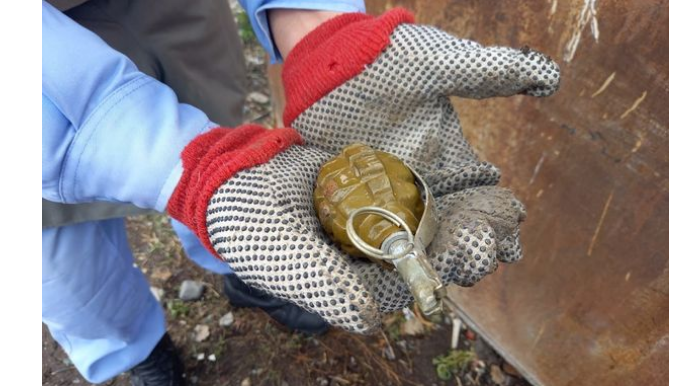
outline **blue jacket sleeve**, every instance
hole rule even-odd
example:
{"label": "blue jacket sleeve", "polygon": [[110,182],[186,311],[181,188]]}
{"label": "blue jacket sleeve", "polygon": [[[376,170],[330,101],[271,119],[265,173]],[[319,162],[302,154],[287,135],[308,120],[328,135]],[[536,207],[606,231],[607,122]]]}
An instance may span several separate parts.
{"label": "blue jacket sleeve", "polygon": [[77,24],[47,3],[43,1],[42,18],[42,163],[43,198],[54,202],[75,203],[96,201],[125,202],[144,208],[152,208],[163,212],[181,174],[180,154],[186,144],[199,134],[215,126],[203,112],[189,105],[179,103],[173,91],[163,84],[140,72],[128,58],[111,48],[96,35]]}
{"label": "blue jacket sleeve", "polygon": [[269,54],[271,59],[271,63],[281,62],[282,59],[272,40],[267,15],[267,10],[280,8],[285,9],[295,9],[316,10],[340,12],[365,12],[365,7],[364,0],[238,0],[246,11],[253,29],[259,41]]}

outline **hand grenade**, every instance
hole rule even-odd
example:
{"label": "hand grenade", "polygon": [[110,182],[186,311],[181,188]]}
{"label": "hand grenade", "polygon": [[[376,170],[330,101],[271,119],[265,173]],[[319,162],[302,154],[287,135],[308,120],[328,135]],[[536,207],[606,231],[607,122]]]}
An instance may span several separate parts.
{"label": "hand grenade", "polygon": [[353,144],[344,148],[342,152],[323,165],[317,178],[314,199],[317,214],[326,232],[351,256],[364,257],[397,270],[404,279],[420,308],[427,315],[441,310],[441,301],[445,294],[445,290],[437,273],[432,269],[427,260],[425,250],[435,234],[437,223],[433,198],[421,177],[398,158],[391,154],[375,150],[363,144]]}

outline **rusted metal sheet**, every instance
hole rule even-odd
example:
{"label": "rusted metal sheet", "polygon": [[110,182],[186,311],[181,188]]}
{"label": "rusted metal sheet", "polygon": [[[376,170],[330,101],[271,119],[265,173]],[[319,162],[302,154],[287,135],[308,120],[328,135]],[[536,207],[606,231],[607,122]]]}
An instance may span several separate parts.
{"label": "rusted metal sheet", "polygon": [[668,2],[647,0],[596,1],[592,0],[490,1],[486,0],[402,1],[368,0],[368,12],[378,14],[393,6],[404,6],[416,12],[418,23],[430,24],[485,45],[529,46],[552,56],[562,66],[562,89],[551,98],[537,99],[522,96],[481,101],[456,100],[466,135],[482,157],[493,162],[503,170],[502,185],[512,188],[528,207],[528,218],[522,227],[523,261],[503,268],[470,289],[455,288],[452,295],[461,304],[469,322],[536,385],[655,385],[668,383],[668,215],[669,205],[668,144]]}

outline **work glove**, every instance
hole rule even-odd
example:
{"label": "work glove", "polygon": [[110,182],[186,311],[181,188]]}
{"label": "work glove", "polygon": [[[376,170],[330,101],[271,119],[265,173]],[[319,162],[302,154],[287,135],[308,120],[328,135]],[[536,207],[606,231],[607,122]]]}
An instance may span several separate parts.
{"label": "work glove", "polygon": [[[441,33],[435,29],[402,24],[410,14],[403,11],[394,11],[377,20],[364,15],[346,15],[328,22],[305,38],[287,58],[285,80],[288,98],[286,121],[298,127],[306,139],[304,144],[294,128],[267,130],[257,126],[247,126],[234,129],[218,128],[194,140],[183,152],[183,175],[168,205],[168,212],[196,233],[209,250],[228,263],[245,283],[318,314],[331,324],[357,333],[371,333],[380,327],[380,313],[406,307],[413,299],[398,273],[364,259],[352,258],[341,251],[324,232],[316,217],[312,197],[316,176],[322,164],[350,142],[362,142],[400,156],[421,172],[432,185],[441,217],[439,232],[429,247],[431,263],[445,283],[472,284],[496,268],[497,259],[510,260],[520,258],[516,224],[524,217],[524,207],[506,190],[492,187],[498,180],[498,170],[490,164],[479,162],[463,137],[451,106],[440,94],[433,103],[410,95],[437,95],[412,91],[407,95],[389,93],[388,97],[406,101],[408,109],[395,109],[377,92],[371,93],[382,76],[368,72],[394,45],[389,36],[397,25]],[[356,55],[373,41],[379,49],[369,52],[371,61],[357,64],[343,52],[334,60],[324,53],[345,44]],[[306,68],[290,65],[300,58],[315,65],[312,80],[290,78],[290,70],[310,77]],[[353,32],[344,21],[360,20],[375,23]],[[320,37],[346,36],[326,46],[319,45]],[[359,35],[361,45],[347,43]],[[315,62],[308,53],[326,58]],[[338,83],[328,77],[328,73],[337,74]],[[359,76],[365,76],[361,85],[355,83]],[[413,114],[415,124],[410,124],[408,114]],[[349,83],[357,88],[341,88]],[[341,29],[354,35],[342,35]]]}

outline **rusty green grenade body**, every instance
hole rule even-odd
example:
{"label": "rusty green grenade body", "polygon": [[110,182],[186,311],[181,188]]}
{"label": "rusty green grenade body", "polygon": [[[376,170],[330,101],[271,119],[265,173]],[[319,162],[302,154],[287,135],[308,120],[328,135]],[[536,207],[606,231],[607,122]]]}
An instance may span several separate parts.
{"label": "rusty green grenade body", "polygon": [[314,201],[318,217],[327,233],[350,255],[364,257],[395,269],[404,281],[423,313],[427,315],[441,311],[446,291],[438,274],[429,264],[425,250],[435,235],[438,223],[433,196],[423,178],[399,159],[391,154],[375,150],[363,144],[354,144],[345,147],[341,153],[325,163],[318,174],[314,196]]}
{"label": "rusty green grenade body", "polygon": [[[373,206],[385,209],[399,216],[415,232],[425,208],[413,174],[401,160],[391,154],[375,150],[363,144],[353,144],[344,148],[342,152],[323,165],[317,178],[314,201],[318,217],[328,234],[351,256],[366,257],[364,253],[354,246],[346,231],[346,223],[352,212],[359,208]],[[377,214],[359,215],[354,221],[354,229],[366,243],[378,248],[392,234],[402,229]]]}

